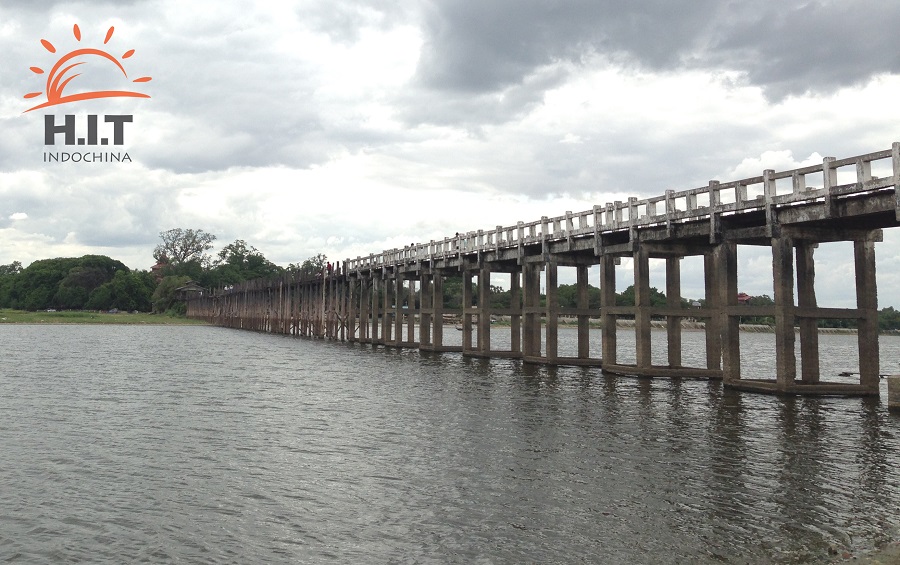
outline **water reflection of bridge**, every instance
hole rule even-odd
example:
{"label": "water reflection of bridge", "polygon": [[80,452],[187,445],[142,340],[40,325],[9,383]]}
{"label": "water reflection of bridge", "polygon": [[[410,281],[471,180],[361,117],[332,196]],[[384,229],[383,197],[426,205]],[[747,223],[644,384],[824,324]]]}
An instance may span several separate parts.
{"label": "water reflection of bridge", "polygon": [[[461,235],[346,260],[337,274],[304,279],[292,274],[278,279],[253,281],[189,300],[188,314],[223,326],[435,351],[458,351],[470,356],[522,358],[527,363],[597,366],[608,372],[645,376],[723,378],[726,386],[752,391],[807,394],[877,395],[879,391],[878,330],[874,244],[882,239],[882,228],[897,226],[900,215],[900,143],[893,143],[892,149],[844,159],[825,158],[823,164],[780,172],[765,170],[760,176],[683,191],[669,191],[658,197],[611,203],[582,212]],[[816,302],[814,251],[821,242],[853,242],[856,308],[822,308]],[[817,322],[823,319],[854,320],[858,329],[859,383],[820,381]],[[749,378],[741,374],[738,329],[741,316],[772,316],[776,322],[774,379]],[[771,247],[774,306],[738,305],[738,249],[742,245]],[[681,259],[690,256],[702,256],[705,275],[704,307],[684,309],[681,302]],[[684,367],[681,360],[681,319],[688,317],[705,320],[706,364],[702,367]],[[635,306],[615,306],[616,265],[623,256],[634,260]],[[636,358],[632,365],[616,361],[616,318],[635,318]],[[650,304],[649,260],[665,260],[667,305],[661,307]],[[558,353],[558,330],[561,315],[577,319],[578,337],[577,356],[561,357]],[[667,319],[667,365],[654,365],[651,360],[651,317]],[[577,308],[559,307],[558,268],[573,267],[576,273]],[[501,309],[490,306],[491,274],[508,274],[512,308]],[[458,312],[445,311],[443,282],[450,277],[462,276],[463,306]],[[491,318],[509,317],[511,346],[501,351],[491,347]],[[453,312],[461,318],[462,346],[444,346],[444,315]],[[588,306],[588,268],[599,264],[601,301],[599,309]],[[602,320],[602,350],[599,357],[589,349],[589,318]],[[545,304],[539,299],[542,281],[546,292]],[[799,327],[799,372],[795,328]]]}

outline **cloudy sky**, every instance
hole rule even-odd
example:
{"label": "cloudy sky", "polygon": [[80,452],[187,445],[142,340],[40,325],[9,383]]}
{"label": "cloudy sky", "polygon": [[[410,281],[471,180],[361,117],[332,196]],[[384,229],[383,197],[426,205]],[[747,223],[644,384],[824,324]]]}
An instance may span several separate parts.
{"label": "cloudy sky", "polygon": [[[406,0],[269,2],[204,1],[34,2],[0,4],[0,43],[4,64],[0,93],[0,264],[90,253],[106,254],[138,269],[150,268],[159,232],[174,227],[203,229],[218,236],[218,247],[242,238],[281,266],[322,252],[338,260],[466,231],[535,220],[634,196],[642,197],[760,174],[766,167],[782,170],[831,156],[845,157],[889,148],[900,136],[900,3],[883,1],[761,0],[756,2],[643,0]],[[75,114],[81,129],[88,115],[129,114],[124,146],[101,150],[128,151],[132,163],[44,163],[43,153],[67,148],[44,145],[44,115]],[[28,68],[50,70],[63,53],[92,46],[119,56],[134,48],[124,63],[129,79],[150,75],[151,82],[119,84],[123,76],[94,60],[82,66],[66,93],[99,88],[139,90],[151,98],[106,98],[23,112],[46,98],[24,99],[26,93],[43,91],[46,79]],[[822,305],[852,305],[850,247],[837,244],[821,248],[817,285]],[[881,305],[900,305],[889,289],[900,284],[900,237],[889,231],[877,248]],[[769,253],[741,249],[741,291],[771,294]],[[686,296],[703,295],[696,260],[684,267]],[[662,265],[656,265],[652,283],[663,288]],[[39,40],[46,39],[58,50],[51,54]]]}

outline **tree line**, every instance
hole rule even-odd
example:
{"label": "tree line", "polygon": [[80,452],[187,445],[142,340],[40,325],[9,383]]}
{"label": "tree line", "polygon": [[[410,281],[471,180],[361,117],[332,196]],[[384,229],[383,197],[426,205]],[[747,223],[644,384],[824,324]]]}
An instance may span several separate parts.
{"label": "tree line", "polygon": [[[240,238],[226,245],[215,255],[210,255],[217,237],[203,230],[174,228],[160,233],[160,242],[151,253],[157,262],[152,270],[132,270],[119,261],[103,255],[87,255],[77,258],[59,258],[38,260],[23,268],[19,261],[0,266],[0,307],[34,311],[48,309],[71,310],[117,310],[184,314],[184,303],[178,300],[176,290],[193,281],[203,288],[216,289],[258,278],[273,278],[285,272],[298,272],[309,277],[324,271],[328,258],[321,253],[284,268],[272,263],[255,247]],[[447,309],[461,309],[463,302],[462,276],[445,279],[443,305]],[[490,301],[493,308],[514,308],[511,291],[491,284]],[[881,330],[900,330],[900,311],[887,307],[879,311],[879,325]],[[563,284],[558,287],[558,302],[562,308],[577,308],[577,286]],[[616,306],[633,306],[635,302],[633,285],[616,294]],[[856,320],[819,320],[819,327],[856,327]],[[588,284],[588,308],[600,308],[600,289]],[[666,295],[656,288],[650,288],[650,304],[655,307],[666,306]],[[742,317],[742,323],[773,325],[774,317]],[[767,294],[751,298],[750,305],[771,305],[775,302]],[[693,301],[681,299],[681,306],[688,309]],[[478,295],[477,284],[473,284],[473,297]],[[541,294],[541,305],[545,304],[546,296]]]}
{"label": "tree line", "polygon": [[213,249],[216,236],[203,230],[176,228],[159,233],[161,241],[152,252],[157,263],[152,270],[132,270],[119,261],[103,255],[87,255],[76,258],[58,258],[38,260],[25,267],[18,260],[0,267],[0,307],[33,311],[50,309],[65,310],[109,310],[184,313],[184,304],[178,300],[176,290],[193,280],[205,288],[218,288],[252,279],[272,277],[289,270],[310,274],[321,271],[327,259],[321,253],[286,269],[271,262],[255,247],[240,239],[226,245],[214,256],[207,252]]}

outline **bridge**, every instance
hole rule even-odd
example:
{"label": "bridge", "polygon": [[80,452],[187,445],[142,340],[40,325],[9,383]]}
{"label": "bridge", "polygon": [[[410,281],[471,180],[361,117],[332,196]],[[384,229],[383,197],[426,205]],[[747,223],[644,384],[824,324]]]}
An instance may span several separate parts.
{"label": "bridge", "polygon": [[[780,172],[766,170],[759,176],[680,191],[668,190],[658,197],[612,202],[589,210],[463,234],[345,260],[337,271],[306,278],[294,273],[202,293],[188,300],[188,316],[226,327],[432,351],[459,351],[466,356],[519,358],[530,364],[594,366],[608,373],[642,376],[722,379],[727,387],[756,392],[787,394],[874,396],[879,395],[879,363],[875,243],[882,240],[883,229],[900,224],[900,142],[890,149],[842,159],[826,157],[821,164]],[[818,307],[815,288],[815,252],[821,242],[853,242],[856,308]],[[818,321],[824,319],[855,320],[858,338],[859,382],[820,379]],[[765,246],[771,248],[774,306],[750,306],[738,302],[738,246]],[[742,376],[739,323],[746,316],[774,317],[775,365],[770,376]],[[681,260],[702,256],[706,293],[701,308],[684,308],[681,299]],[[682,365],[682,322],[686,317],[705,321],[706,365],[697,367]],[[615,306],[616,266],[624,257],[633,259],[634,306]],[[617,361],[618,319],[634,319],[635,363]],[[576,271],[577,307],[560,308],[558,268],[571,266]],[[577,356],[560,357],[558,345],[560,318],[566,316],[577,321]],[[650,305],[650,259],[665,260],[665,306]],[[493,273],[510,276],[511,308],[493,308],[490,302],[490,281]],[[652,363],[651,319],[666,319],[666,364]],[[444,281],[449,277],[462,277],[463,305],[457,312],[444,309]],[[491,317],[509,319],[510,346],[502,351],[491,345]],[[588,268],[599,264],[600,307],[588,307]],[[462,346],[445,346],[443,334],[447,317],[460,320]],[[601,319],[601,351],[590,351],[590,319]],[[540,298],[542,282],[547,296],[543,305]]]}

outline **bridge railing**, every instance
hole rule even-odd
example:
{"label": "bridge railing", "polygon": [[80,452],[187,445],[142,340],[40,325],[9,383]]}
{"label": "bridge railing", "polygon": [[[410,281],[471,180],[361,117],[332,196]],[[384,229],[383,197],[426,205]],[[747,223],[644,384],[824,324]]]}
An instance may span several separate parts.
{"label": "bridge railing", "polygon": [[900,143],[894,143],[891,149],[842,159],[826,157],[821,164],[783,171],[765,170],[762,175],[723,183],[713,180],[706,186],[681,191],[667,190],[663,195],[642,199],[632,197],[625,202],[617,201],[577,213],[567,212],[563,215],[525,223],[520,221],[514,226],[498,226],[491,230],[477,230],[426,243],[421,243],[345,261],[348,272],[393,266],[494,250],[499,250],[552,241],[566,240],[592,235],[597,239],[601,233],[702,220],[718,215],[729,215],[776,208],[822,200],[829,211],[836,197],[892,188],[900,196]]}

